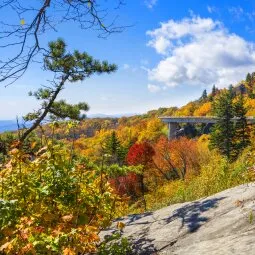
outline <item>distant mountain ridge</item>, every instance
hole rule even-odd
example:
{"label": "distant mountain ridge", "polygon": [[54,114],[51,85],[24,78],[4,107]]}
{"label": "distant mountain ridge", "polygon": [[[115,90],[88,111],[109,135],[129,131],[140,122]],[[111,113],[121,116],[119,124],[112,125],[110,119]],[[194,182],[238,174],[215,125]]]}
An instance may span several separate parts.
{"label": "distant mountain ridge", "polygon": [[0,133],[7,131],[13,131],[17,130],[17,125],[16,120],[0,120]]}
{"label": "distant mountain ridge", "polygon": [[[222,89],[219,89],[214,85],[211,93],[206,94],[205,98],[200,97],[200,98],[194,101],[191,101],[181,107],[161,107],[158,109],[151,110],[146,113],[131,113],[109,114],[95,113],[91,114],[87,114],[87,119],[118,119],[122,117],[132,118],[136,116],[150,117],[167,116],[211,116],[211,102],[213,101],[213,97],[220,93],[221,93]],[[249,112],[248,116],[254,116],[255,110],[255,72],[254,74],[254,80],[251,87],[249,82],[244,80],[238,83],[237,85],[233,86],[233,92],[237,94],[242,94],[247,96],[250,100],[247,105],[248,112]],[[0,120],[0,133],[7,131],[17,131],[17,125],[16,120]]]}
{"label": "distant mountain ridge", "polygon": [[93,118],[91,119],[96,118],[114,118],[129,117],[137,115],[141,115],[142,114],[135,113],[131,113],[115,114],[105,114],[97,113],[95,114],[87,114],[87,118]]}
{"label": "distant mountain ridge", "polygon": [[[99,114],[89,114],[88,113],[87,118],[92,119],[101,118],[99,119],[112,118],[129,117],[134,116],[139,114],[134,113],[118,114],[103,114],[97,113]],[[17,128],[17,124],[16,120],[0,120],[0,133],[2,133],[8,131],[15,131],[19,128]]]}

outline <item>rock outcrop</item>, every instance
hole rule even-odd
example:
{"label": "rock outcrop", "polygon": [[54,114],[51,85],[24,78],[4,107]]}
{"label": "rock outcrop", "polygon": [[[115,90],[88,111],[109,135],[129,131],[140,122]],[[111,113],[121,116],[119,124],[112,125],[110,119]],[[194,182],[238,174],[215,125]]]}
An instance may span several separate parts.
{"label": "rock outcrop", "polygon": [[[124,222],[126,226],[123,231],[123,236],[128,237],[133,246],[135,254],[145,255],[149,254],[166,255],[191,255],[195,254],[222,255],[234,254],[239,255],[255,255],[255,183],[250,183],[226,190],[212,196],[195,201],[172,205],[153,212],[149,212],[138,215],[131,215],[117,220]],[[101,233],[102,237],[112,233],[115,229],[116,222],[114,222],[112,227]]]}

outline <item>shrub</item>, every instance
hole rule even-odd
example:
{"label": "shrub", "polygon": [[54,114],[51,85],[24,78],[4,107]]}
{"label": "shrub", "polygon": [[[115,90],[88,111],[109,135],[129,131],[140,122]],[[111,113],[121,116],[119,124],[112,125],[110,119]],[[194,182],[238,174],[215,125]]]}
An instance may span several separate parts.
{"label": "shrub", "polygon": [[37,152],[34,160],[29,159],[28,155],[22,151],[14,148],[10,153],[10,161],[0,173],[0,193],[1,197],[0,204],[0,252],[7,254],[81,254],[88,252],[94,252],[99,238],[98,234],[101,229],[109,225],[115,214],[115,208],[119,203],[119,197],[113,194],[109,184],[103,174],[99,175],[95,171],[87,170],[85,165],[73,160],[69,152],[58,145],[49,144]]}

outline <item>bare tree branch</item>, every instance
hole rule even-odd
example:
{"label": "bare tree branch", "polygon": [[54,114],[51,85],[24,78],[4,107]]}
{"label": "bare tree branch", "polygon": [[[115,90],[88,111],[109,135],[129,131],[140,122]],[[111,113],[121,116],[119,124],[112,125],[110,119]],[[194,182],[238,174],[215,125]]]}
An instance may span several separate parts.
{"label": "bare tree branch", "polygon": [[[21,24],[17,24],[17,19],[5,20],[0,20],[0,78],[0,82],[7,86],[13,83],[25,73],[32,61],[38,53],[47,54],[47,51],[42,43],[43,36],[46,36],[46,32],[50,30],[56,31],[59,24],[66,22],[73,22],[79,25],[80,29],[94,29],[98,31],[98,36],[104,38],[113,33],[120,33],[128,26],[116,26],[118,16],[111,17],[110,10],[115,10],[124,5],[123,0],[111,0],[109,3],[103,0],[45,0],[37,1],[7,0],[3,0],[0,6],[0,18],[2,13],[7,12],[15,14]],[[5,53],[1,54],[1,50]]]}

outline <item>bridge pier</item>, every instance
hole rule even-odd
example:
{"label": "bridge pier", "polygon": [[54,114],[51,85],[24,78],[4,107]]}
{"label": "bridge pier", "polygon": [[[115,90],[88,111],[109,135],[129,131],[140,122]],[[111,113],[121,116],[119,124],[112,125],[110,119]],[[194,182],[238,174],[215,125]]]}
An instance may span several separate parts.
{"label": "bridge pier", "polygon": [[169,122],[168,125],[168,138],[169,140],[177,138],[176,137],[176,132],[179,126],[180,125],[176,122]]}
{"label": "bridge pier", "polygon": [[[216,123],[220,120],[218,117],[210,116],[212,117],[197,116],[199,117],[193,116],[162,116],[164,117],[159,117],[163,122],[168,124],[168,139],[170,140],[176,138],[176,132],[179,126],[179,123],[189,123],[194,124],[199,123],[203,123],[212,125]],[[255,118],[251,116],[248,116],[246,117],[248,125],[249,124],[255,124]],[[235,117],[231,119],[231,121],[236,122],[241,118]]]}

